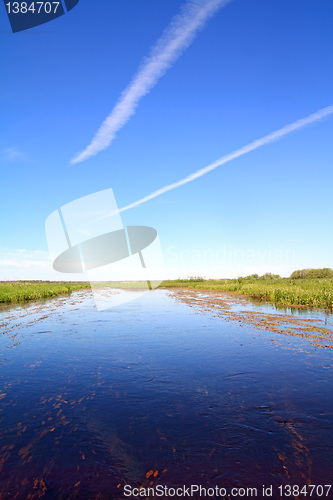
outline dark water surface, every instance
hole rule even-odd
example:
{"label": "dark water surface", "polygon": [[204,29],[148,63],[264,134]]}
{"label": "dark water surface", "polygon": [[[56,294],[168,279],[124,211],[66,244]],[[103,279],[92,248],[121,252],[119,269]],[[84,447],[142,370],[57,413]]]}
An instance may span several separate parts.
{"label": "dark water surface", "polygon": [[[74,292],[71,296],[0,311],[0,498],[124,499],[124,485],[154,487],[160,484],[175,487],[193,484],[224,488],[257,487],[257,498],[262,498],[262,485],[273,486],[273,498],[279,498],[278,485],[330,484],[332,480],[333,444],[332,338],[332,322],[322,313],[313,313],[315,333],[325,333],[327,340],[317,344],[311,336],[288,334],[289,315],[265,305],[265,325],[269,314],[283,316],[282,334],[272,327],[259,328],[260,308],[238,299],[229,304],[230,316],[218,314],[205,304],[205,294],[196,293],[197,302],[184,292],[160,290],[120,307],[101,312],[96,311],[89,291]],[[255,313],[256,323],[244,323],[244,315],[237,318],[237,311],[247,311],[246,307]],[[332,492],[327,496],[315,495],[311,498],[333,498]],[[209,296],[210,303],[224,294]]]}

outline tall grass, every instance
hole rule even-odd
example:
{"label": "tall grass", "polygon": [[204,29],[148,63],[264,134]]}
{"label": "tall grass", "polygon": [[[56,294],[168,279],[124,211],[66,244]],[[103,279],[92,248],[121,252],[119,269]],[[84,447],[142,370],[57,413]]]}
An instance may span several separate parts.
{"label": "tall grass", "polygon": [[54,297],[63,294],[67,294],[79,289],[90,287],[89,283],[77,282],[60,282],[38,281],[20,281],[10,282],[2,281],[0,284],[0,303],[13,303],[32,300],[48,298]]}
{"label": "tall grass", "polygon": [[[333,309],[333,278],[280,278],[268,273],[260,278],[255,275],[246,278],[213,280],[205,280],[200,277],[192,277],[188,279],[171,280],[162,282],[161,287],[185,287],[193,289],[226,291],[238,293],[262,301],[266,301],[285,306],[300,306]],[[12,282],[0,281],[0,303],[12,303],[53,297],[63,294],[68,294],[75,290],[91,287],[89,283],[79,282],[20,281]],[[138,288],[142,286],[141,282],[122,283],[123,287],[117,282],[113,285],[119,288]],[[93,286],[104,286],[104,283],[98,283]]]}
{"label": "tall grass", "polygon": [[218,290],[234,292],[262,301],[267,301],[286,306],[302,306],[333,309],[333,279],[298,279],[296,280],[288,278],[262,279],[245,279],[240,278],[236,280],[208,280],[201,282],[197,282],[186,280],[165,281],[160,285],[163,287],[185,287],[206,290]]}

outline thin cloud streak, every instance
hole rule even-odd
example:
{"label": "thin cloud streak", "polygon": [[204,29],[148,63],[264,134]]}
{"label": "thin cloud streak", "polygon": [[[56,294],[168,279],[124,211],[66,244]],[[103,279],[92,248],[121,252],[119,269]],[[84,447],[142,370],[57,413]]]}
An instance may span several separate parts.
{"label": "thin cloud streak", "polygon": [[89,145],[71,160],[72,164],[79,163],[97,154],[108,147],[114,139],[116,134],[126,123],[135,112],[140,99],[154,87],[158,81],[182,54],[194,39],[197,33],[218,10],[232,0],[189,0],[182,8],[179,14],[174,17],[171,22],[155,45],[128,87],[125,89],[110,115],[106,118]]}
{"label": "thin cloud streak", "polygon": [[331,115],[333,112],[333,105],[323,108],[308,116],[283,127],[271,133],[240,148],[229,154],[222,157],[214,162],[203,168],[174,183],[168,185],[135,202],[128,205],[120,209],[119,212],[123,212],[133,208],[135,208],[153,199],[199,178],[221,166],[248,153],[282,138],[287,135],[297,130]]}
{"label": "thin cloud streak", "polygon": [[12,162],[16,160],[23,159],[25,155],[16,147],[10,147],[3,149],[1,153],[1,160],[11,161]]}

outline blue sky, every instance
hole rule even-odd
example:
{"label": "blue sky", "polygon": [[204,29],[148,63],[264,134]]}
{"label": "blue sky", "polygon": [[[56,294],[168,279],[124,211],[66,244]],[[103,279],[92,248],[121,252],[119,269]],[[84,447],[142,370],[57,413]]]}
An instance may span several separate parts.
{"label": "blue sky", "polygon": [[[153,89],[140,101],[136,112],[119,132],[110,147],[84,162],[72,165],[70,159],[86,147],[129,83],[154,44],[183,3],[177,0],[116,0],[111,2],[82,0],[70,13],[42,26],[13,35],[3,6],[0,11],[1,69],[1,135],[0,139],[1,203],[0,279],[64,279],[52,270],[48,256],[44,225],[50,213],[72,200],[112,187],[119,207],[125,206],[166,185],[176,181],[250,142],[333,103],[333,3],[329,0],[234,0],[220,9]],[[207,277],[229,277],[269,271],[288,276],[292,270],[309,267],[333,267],[332,254],[333,117],[328,117],[231,162],[197,180],[122,214],[123,224],[152,226],[158,230],[168,276],[203,275]]]}

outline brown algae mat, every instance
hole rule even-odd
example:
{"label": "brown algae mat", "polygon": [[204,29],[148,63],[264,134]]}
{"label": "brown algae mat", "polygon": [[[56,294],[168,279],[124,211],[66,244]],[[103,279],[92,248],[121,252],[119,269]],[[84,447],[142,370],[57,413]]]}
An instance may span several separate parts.
{"label": "brown algae mat", "polygon": [[[333,349],[333,329],[331,325],[327,325],[324,320],[325,312],[320,310],[317,318],[302,317],[282,310],[276,309],[274,305],[270,304],[257,303],[252,300],[233,294],[227,292],[215,291],[191,290],[187,288],[168,290],[176,300],[200,311],[212,314],[215,318],[220,318],[228,322],[235,322],[241,327],[248,327],[273,333],[281,334],[305,339],[309,341],[317,347]],[[303,313],[310,310],[301,309]],[[248,310],[257,308],[258,310]]]}

